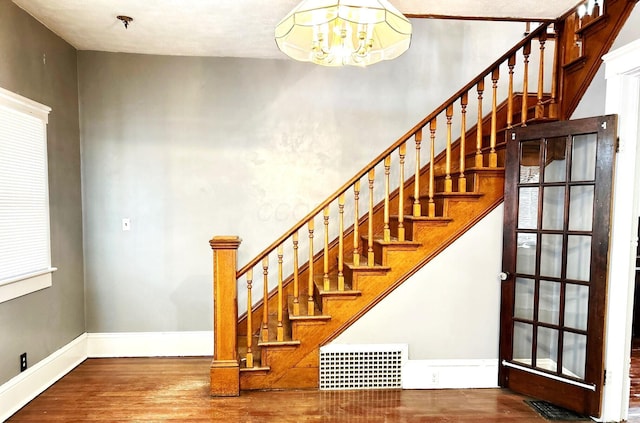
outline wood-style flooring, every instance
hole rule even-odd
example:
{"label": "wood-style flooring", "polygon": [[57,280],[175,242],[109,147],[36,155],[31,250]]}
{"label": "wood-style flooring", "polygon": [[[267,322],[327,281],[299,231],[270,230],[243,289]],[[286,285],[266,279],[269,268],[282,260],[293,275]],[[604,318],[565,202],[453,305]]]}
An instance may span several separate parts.
{"label": "wood-style flooring", "polygon": [[8,422],[268,422],[363,422],[460,422],[499,423],[503,422],[538,423],[546,421],[524,402],[525,397],[500,389],[360,391],[319,391],[315,390],[243,392],[240,397],[226,398],[212,398],[208,395],[210,358],[119,358],[115,359],[88,359],[10,418]]}

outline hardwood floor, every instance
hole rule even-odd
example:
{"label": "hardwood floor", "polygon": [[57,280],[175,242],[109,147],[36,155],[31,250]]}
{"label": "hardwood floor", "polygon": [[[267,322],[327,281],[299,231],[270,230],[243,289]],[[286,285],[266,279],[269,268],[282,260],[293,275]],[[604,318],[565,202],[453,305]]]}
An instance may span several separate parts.
{"label": "hardwood floor", "polygon": [[240,397],[226,398],[212,398],[208,395],[210,358],[121,358],[117,359],[88,359],[74,370],[14,415],[8,422],[280,422],[479,422],[492,423],[509,422],[530,423],[546,421],[524,403],[524,397],[502,389],[361,391],[323,391],[311,390],[243,392]]}

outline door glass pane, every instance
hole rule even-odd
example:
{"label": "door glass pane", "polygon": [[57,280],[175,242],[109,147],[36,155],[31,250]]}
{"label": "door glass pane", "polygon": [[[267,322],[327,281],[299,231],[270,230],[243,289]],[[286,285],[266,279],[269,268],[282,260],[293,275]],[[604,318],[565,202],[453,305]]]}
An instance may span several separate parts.
{"label": "door glass pane", "polygon": [[540,166],[539,168],[540,158],[540,150],[541,140],[536,140],[534,141],[526,141],[521,144],[520,175],[520,183],[535,183],[539,182]]}
{"label": "door glass pane", "polygon": [[577,334],[570,332],[564,332],[563,345],[563,350],[562,355],[563,359],[562,374],[569,376],[575,377],[580,379],[584,379],[585,373],[586,345],[586,336],[581,334]]}
{"label": "door glass pane", "polygon": [[544,323],[555,324],[559,324],[560,294],[560,283],[548,281],[540,281],[538,315],[538,320]]}
{"label": "door glass pane", "polygon": [[515,298],[514,317],[524,319],[533,320],[534,295],[534,288],[535,290],[534,280],[525,278],[516,278],[515,293]]}
{"label": "door glass pane", "polygon": [[577,135],[573,137],[571,175],[571,181],[590,181],[595,180],[596,156],[596,150],[597,134],[593,133],[587,134]]}
{"label": "door glass pane", "polygon": [[555,277],[560,277],[561,273],[562,257],[562,243],[563,245],[562,235],[558,234],[541,234],[541,241],[540,272],[540,276]]}
{"label": "door glass pane", "polygon": [[564,226],[564,207],[565,187],[545,187],[543,191],[543,204],[542,229],[553,230],[562,230]]}
{"label": "door glass pane", "polygon": [[537,245],[536,234],[522,233],[517,233],[517,246],[516,269],[516,273],[535,275],[536,243]]}
{"label": "door glass pane", "polygon": [[580,330],[587,330],[588,308],[588,303],[589,287],[587,286],[567,283],[565,290],[565,305],[564,326]]}
{"label": "door glass pane", "polygon": [[568,229],[578,231],[591,231],[592,229],[594,193],[594,188],[593,184],[588,186],[574,186],[570,188],[569,222]]}
{"label": "door glass pane", "polygon": [[518,228],[523,229],[533,229],[537,228],[538,212],[538,197],[539,187],[521,187],[519,190],[518,215]]}
{"label": "door glass pane", "polygon": [[537,334],[537,342],[536,367],[555,372],[557,371],[558,351],[558,330],[544,327],[538,327]]}
{"label": "door glass pane", "polygon": [[575,280],[590,281],[591,238],[590,236],[574,235],[569,235],[567,243],[567,269],[566,278]]}
{"label": "door glass pane", "polygon": [[544,180],[545,183],[552,182],[562,182],[566,180],[566,137],[547,139],[546,162],[545,160]]}
{"label": "door glass pane", "polygon": [[521,363],[529,365],[531,364],[532,354],[533,327],[531,324],[519,322],[514,322],[513,354],[513,360]]}

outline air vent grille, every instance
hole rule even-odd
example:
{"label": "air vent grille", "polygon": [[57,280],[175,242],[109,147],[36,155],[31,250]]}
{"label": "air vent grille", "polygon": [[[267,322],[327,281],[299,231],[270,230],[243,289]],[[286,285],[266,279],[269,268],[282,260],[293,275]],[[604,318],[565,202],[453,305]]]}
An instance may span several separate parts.
{"label": "air vent grille", "polygon": [[320,390],[388,389],[402,389],[402,367],[407,357],[407,344],[381,344],[379,345],[331,345],[320,348]]}

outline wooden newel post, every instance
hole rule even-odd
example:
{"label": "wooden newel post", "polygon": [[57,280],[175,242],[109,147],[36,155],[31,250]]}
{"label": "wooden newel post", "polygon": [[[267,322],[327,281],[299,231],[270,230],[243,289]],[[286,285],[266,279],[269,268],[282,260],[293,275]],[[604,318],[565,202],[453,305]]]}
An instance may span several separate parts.
{"label": "wooden newel post", "polygon": [[237,345],[237,283],[236,279],[237,263],[237,251],[242,239],[235,236],[216,236],[209,242],[213,251],[213,286],[214,318],[214,352],[213,359],[210,369],[210,395],[215,396],[238,396],[240,391],[239,364]]}

